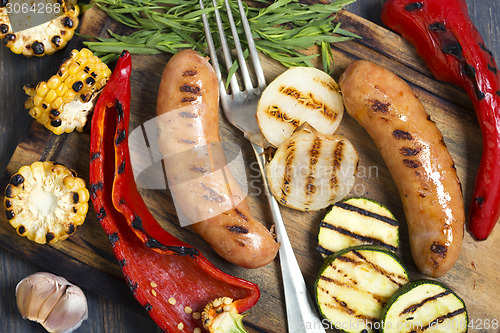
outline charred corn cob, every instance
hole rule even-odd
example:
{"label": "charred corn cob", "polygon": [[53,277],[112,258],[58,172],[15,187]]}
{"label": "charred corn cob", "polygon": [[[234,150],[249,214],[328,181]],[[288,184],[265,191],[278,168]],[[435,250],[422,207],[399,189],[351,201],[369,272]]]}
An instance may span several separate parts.
{"label": "charred corn cob", "polygon": [[211,333],[248,333],[244,326],[242,321],[245,315],[240,315],[233,300],[234,299],[227,297],[222,297],[215,300],[206,305],[201,315],[202,322],[205,328]]}
{"label": "charred corn cob", "polygon": [[76,176],[75,172],[60,164],[48,161],[35,163],[21,167],[18,172],[11,177],[9,184],[6,188],[4,203],[6,216],[12,226],[16,229],[18,234],[40,244],[51,243],[65,239],[74,232],[78,226],[84,223],[88,208],[89,192],[85,186],[85,180]]}
{"label": "charred corn cob", "polygon": [[29,109],[30,115],[47,128],[57,135],[74,131],[82,131],[93,108],[95,100],[99,93],[107,82],[111,74],[111,70],[98,57],[93,55],[89,49],[83,48],[81,51],[73,50],[70,57],[61,66],[57,73],[46,82],[42,81],[36,87],[30,86],[24,86],[25,92],[30,96],[25,103],[25,108]]}
{"label": "charred corn cob", "polygon": [[[5,0],[0,1],[0,37],[3,44],[11,49],[15,54],[22,54],[26,56],[40,56],[49,55],[65,47],[68,42],[72,38],[79,23],[78,14],[79,16],[79,8],[76,4],[76,0],[57,0],[62,15],[52,20],[34,27],[17,32],[13,32],[7,9],[9,1]],[[26,13],[26,20],[32,20],[31,16]]]}

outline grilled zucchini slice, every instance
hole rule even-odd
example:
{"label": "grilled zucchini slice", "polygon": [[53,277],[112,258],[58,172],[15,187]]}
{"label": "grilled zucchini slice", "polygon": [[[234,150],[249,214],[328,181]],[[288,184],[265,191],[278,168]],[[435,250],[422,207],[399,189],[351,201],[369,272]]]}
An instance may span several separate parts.
{"label": "grilled zucchini slice", "polygon": [[316,301],[322,316],[338,329],[344,332],[374,332],[379,324],[379,317],[386,301],[391,297],[394,292],[409,282],[408,274],[405,268],[394,253],[381,246],[364,245],[349,248],[339,251],[328,257],[320,270],[316,283]]}
{"label": "grilled zucchini slice", "polygon": [[388,301],[381,314],[381,319],[384,323],[382,331],[384,333],[424,332],[429,333],[462,332],[466,332],[468,327],[468,317],[466,307],[464,301],[446,285],[437,281],[423,279],[412,282],[404,286],[395,293]]}
{"label": "grilled zucchini slice", "polygon": [[366,244],[367,245],[381,245],[394,252],[397,250],[399,243],[399,224],[392,213],[384,206],[376,201],[362,197],[355,197],[334,204],[321,222],[318,235],[318,241],[317,250],[324,257],[332,254],[335,252],[348,247]]}

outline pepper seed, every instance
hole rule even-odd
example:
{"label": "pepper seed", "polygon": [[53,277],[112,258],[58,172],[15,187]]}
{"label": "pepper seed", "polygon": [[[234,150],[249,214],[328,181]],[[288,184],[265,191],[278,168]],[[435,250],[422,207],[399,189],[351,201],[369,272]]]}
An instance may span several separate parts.
{"label": "pepper seed", "polygon": [[184,325],[182,322],[178,324],[177,327],[179,330],[183,330],[184,326]]}
{"label": "pepper seed", "polygon": [[192,309],[188,306],[187,305],[184,309],[184,311],[187,315],[188,314],[192,313]]}
{"label": "pepper seed", "polygon": [[151,294],[156,297],[157,296],[157,292],[153,289],[151,289]]}
{"label": "pepper seed", "polygon": [[201,329],[199,328],[195,328],[193,331],[193,333],[201,333]]}
{"label": "pepper seed", "polygon": [[156,288],[157,286],[157,285],[153,280],[150,284],[150,285],[152,288]]}
{"label": "pepper seed", "polygon": [[176,299],[172,297],[171,296],[168,300],[168,301],[171,305],[175,305],[176,303]]}
{"label": "pepper seed", "polygon": [[198,312],[193,312],[192,315],[193,319],[197,320],[201,318],[201,314]]}

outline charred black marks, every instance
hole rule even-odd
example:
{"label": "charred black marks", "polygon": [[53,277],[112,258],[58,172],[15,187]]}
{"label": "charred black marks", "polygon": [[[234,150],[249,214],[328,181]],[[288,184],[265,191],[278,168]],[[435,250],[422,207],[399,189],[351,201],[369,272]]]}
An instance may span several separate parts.
{"label": "charred black marks", "polygon": [[497,74],[498,71],[497,68],[489,64],[488,64],[487,68],[495,74]]}
{"label": "charred black marks", "polygon": [[216,202],[221,203],[225,201],[225,200],[224,196],[223,196],[218,193],[213,189],[209,187],[202,183],[201,185],[206,192],[203,196],[204,199],[209,201],[212,202]]}
{"label": "charred black marks", "polygon": [[478,44],[480,48],[484,51],[491,57],[493,57],[494,56],[492,52],[488,49],[484,43],[480,43]]}
{"label": "charred black marks", "polygon": [[9,184],[6,189],[5,192],[5,196],[8,198],[13,198],[12,184]]}
{"label": "charred black marks", "polygon": [[203,174],[207,173],[208,170],[206,168],[198,166],[194,166],[189,169],[194,172]]}
{"label": "charred black marks", "polygon": [[196,113],[186,112],[180,112],[179,116],[180,115],[183,118],[198,118],[198,115]]}
{"label": "charred black marks", "polygon": [[123,161],[119,166],[117,172],[118,174],[122,174],[125,171],[126,161]]}
{"label": "charred black marks", "polygon": [[407,157],[414,156],[418,155],[421,151],[421,148],[402,147],[401,149],[400,147],[400,153],[405,156]]}
{"label": "charred black marks", "polygon": [[144,231],[142,223],[142,219],[138,216],[135,216],[131,223],[131,225],[134,229]]}
{"label": "charred black marks", "polygon": [[481,91],[477,85],[476,83],[475,85],[475,94],[477,99],[480,100],[481,100],[485,98],[485,94]]}
{"label": "charred black marks", "polygon": [[92,153],[90,158],[90,162],[92,162],[97,159],[101,156],[100,152],[96,152]]}
{"label": "charred black marks", "polygon": [[433,31],[446,31],[446,26],[441,22],[436,22],[429,25],[429,29]]}
{"label": "charred black marks", "polygon": [[396,129],[396,130],[393,131],[392,134],[394,138],[402,140],[413,140],[413,139],[412,135],[408,132],[401,130]]}
{"label": "charred black marks", "polygon": [[52,241],[55,237],[55,235],[51,232],[47,232],[45,236],[46,242],[48,243]]}
{"label": "charred black marks", "polygon": [[15,213],[11,210],[7,210],[6,209],[5,214],[8,220],[12,220],[15,216]]}
{"label": "charred black marks", "polygon": [[115,101],[115,105],[114,105],[116,110],[117,110],[118,121],[121,121],[123,118],[124,113],[123,109],[123,105],[121,103],[117,98]]}
{"label": "charred black marks", "polygon": [[383,102],[379,100],[373,99],[372,100],[368,100],[368,101],[371,105],[371,109],[376,112],[384,113],[388,113],[390,105],[390,103],[388,102]]}
{"label": "charred black marks", "polygon": [[201,94],[201,88],[198,86],[193,86],[186,84],[184,84],[180,86],[179,89],[181,92],[185,92],[200,96]]}
{"label": "charred black marks", "polygon": [[115,144],[118,145],[122,143],[126,138],[126,131],[124,130],[119,130],[117,134],[116,141],[115,139]]}
{"label": "charred black marks", "polygon": [[447,247],[440,244],[436,242],[434,242],[431,246],[430,248],[432,252],[443,258],[445,258],[447,253]]}
{"label": "charred black marks", "polygon": [[477,207],[481,207],[483,205],[484,201],[484,197],[477,197],[474,199],[475,203],[479,206]]}
{"label": "charred black marks", "polygon": [[119,237],[117,233],[113,233],[108,235],[108,238],[111,244],[112,245],[114,246],[116,242],[120,241],[119,240]]}
{"label": "charred black marks", "polygon": [[195,70],[186,70],[188,71],[184,71],[182,74],[183,77],[190,77],[195,76],[199,73]]}
{"label": "charred black marks", "polygon": [[96,198],[96,194],[97,192],[102,190],[103,188],[103,184],[102,182],[98,182],[90,185],[90,193],[92,197],[92,198]]}
{"label": "charred black marks", "polygon": [[159,249],[163,251],[167,250],[167,247],[160,242],[155,239],[151,237],[149,237],[145,244],[148,247],[154,249],[154,248]]}
{"label": "charred black marks", "polygon": [[409,4],[404,7],[406,11],[413,11],[421,9],[425,6],[424,5],[422,2],[414,2]]}
{"label": "charred black marks", "polygon": [[15,174],[10,180],[10,184],[17,186],[21,185],[25,181],[24,177],[20,174]]}
{"label": "charred black marks", "polygon": [[97,216],[97,221],[100,222],[106,217],[106,212],[104,208],[103,207],[98,211]]}
{"label": "charred black marks", "polygon": [[462,48],[459,42],[458,41],[455,41],[451,42],[446,42],[442,44],[441,50],[443,53],[451,55],[457,58],[457,59],[461,59],[463,57],[463,53]]}
{"label": "charred black marks", "polygon": [[249,229],[243,226],[237,225],[230,225],[226,226],[226,228],[229,232],[241,234],[245,234],[249,233]]}
{"label": "charred black marks", "polygon": [[57,120],[53,120],[50,122],[51,126],[56,127],[57,127],[61,126],[62,122],[60,119],[55,119]]}
{"label": "charred black marks", "polygon": [[151,311],[153,307],[150,303],[146,303],[144,306],[145,310],[149,312],[150,311]]}
{"label": "charred black marks", "polygon": [[138,288],[138,284],[136,283],[130,283],[129,286],[130,290],[134,293],[137,289]]}
{"label": "charred black marks", "polygon": [[119,262],[118,262],[121,268],[123,268],[127,263],[125,259],[121,259],[123,260],[119,260]]}
{"label": "charred black marks", "polygon": [[422,164],[418,161],[407,159],[403,159],[403,163],[406,167],[414,169],[419,168],[421,165]]}
{"label": "charred black marks", "polygon": [[239,216],[245,220],[246,221],[250,220],[249,219],[248,216],[247,216],[240,210],[236,208],[234,210],[238,216]]}
{"label": "charred black marks", "polygon": [[193,258],[197,256],[199,256],[199,251],[191,247],[181,246],[168,246],[167,249],[173,252],[178,255],[186,256],[188,255],[192,257]]}
{"label": "charred black marks", "polygon": [[79,196],[78,192],[73,192],[72,199],[74,204],[77,204],[79,200]]}
{"label": "charred black marks", "polygon": [[25,227],[21,225],[17,230],[20,235],[22,235],[26,232],[26,228]]}
{"label": "charred black marks", "polygon": [[5,204],[6,208],[8,208],[12,207],[12,202],[9,200],[5,200]]}
{"label": "charred black marks", "polygon": [[462,73],[470,79],[473,80],[475,80],[476,76],[476,69],[471,65],[467,63],[466,63],[462,65],[461,68]]}
{"label": "charred black marks", "polygon": [[[370,211],[350,204],[343,202],[338,202],[334,205],[345,210],[351,211],[364,216],[374,218],[381,221],[389,224],[393,226],[398,226],[399,224],[397,220],[381,215],[374,213]],[[325,224],[325,228],[329,226],[329,224]],[[320,222],[323,223],[324,225],[324,222]]]}
{"label": "charred black marks", "polygon": [[500,91],[496,91],[496,95],[500,97]]}
{"label": "charred black marks", "polygon": [[74,214],[77,214],[77,210],[76,207],[73,207],[72,210]]}
{"label": "charred black marks", "polygon": [[68,227],[68,234],[70,234],[70,235],[74,233],[76,229],[75,225],[72,223],[70,223]]}
{"label": "charred black marks", "polygon": [[413,313],[421,307],[428,302],[434,301],[451,293],[450,289],[445,291],[440,293],[433,296],[427,298],[423,300],[419,303],[418,304],[414,304],[404,309],[401,313],[401,315],[408,314],[408,313],[412,314]]}
{"label": "charred black marks", "polygon": [[182,103],[189,103],[195,101],[196,101],[197,98],[195,97],[183,97],[181,100]]}

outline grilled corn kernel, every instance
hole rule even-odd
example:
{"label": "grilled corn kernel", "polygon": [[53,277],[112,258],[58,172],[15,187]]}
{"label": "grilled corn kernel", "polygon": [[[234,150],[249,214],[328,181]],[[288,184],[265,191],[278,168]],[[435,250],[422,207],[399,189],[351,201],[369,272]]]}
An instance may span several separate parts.
{"label": "grilled corn kernel", "polygon": [[[11,49],[11,51],[17,54],[22,54],[26,56],[40,56],[49,55],[65,47],[69,40],[73,37],[75,29],[78,27],[79,21],[78,17],[80,9],[76,4],[77,0],[60,0],[60,8],[63,14],[52,20],[37,26],[14,33],[12,29],[8,14],[8,8],[5,6],[0,6],[0,36],[3,44]],[[32,16],[26,15],[26,22],[32,20]]]}
{"label": "grilled corn kernel", "polygon": [[74,172],[63,165],[48,161],[44,161],[21,167],[18,172],[12,176],[6,189],[4,203],[6,216],[12,226],[16,229],[18,234],[40,244],[51,243],[65,239],[70,235],[75,232],[76,228],[84,222],[88,209],[89,192],[85,186],[84,180],[76,176]]}
{"label": "grilled corn kernel", "polygon": [[73,50],[70,57],[61,66],[57,73],[50,78],[47,82],[43,81],[38,84],[35,89],[28,86],[24,87],[25,92],[30,96],[25,103],[25,108],[30,109],[30,115],[55,134],[69,133],[75,130],[82,131],[87,121],[88,116],[92,110],[96,98],[109,79],[112,71],[97,57],[89,50],[85,48],[79,51]]}

